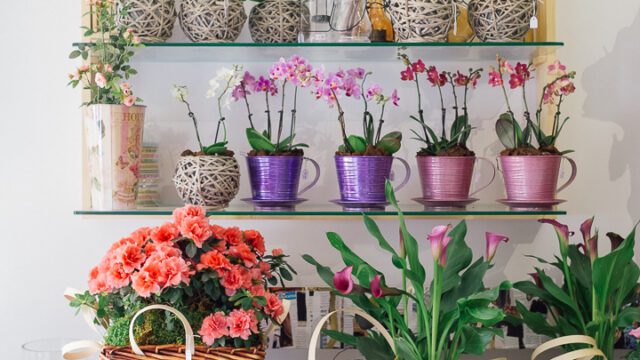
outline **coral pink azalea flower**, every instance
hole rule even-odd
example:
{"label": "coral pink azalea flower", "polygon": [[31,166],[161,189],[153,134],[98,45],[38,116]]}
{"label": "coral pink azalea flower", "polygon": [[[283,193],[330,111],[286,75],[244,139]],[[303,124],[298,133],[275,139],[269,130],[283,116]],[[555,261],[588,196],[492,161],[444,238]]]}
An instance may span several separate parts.
{"label": "coral pink azalea flower", "polygon": [[351,277],[353,269],[353,266],[349,266],[340,271],[335,273],[333,281],[334,286],[336,290],[345,295],[347,295],[351,293],[354,287],[354,283]]}
{"label": "coral pink azalea flower", "polygon": [[485,258],[487,262],[491,262],[495,255],[499,244],[502,241],[506,242],[510,241],[508,237],[503,235],[491,232],[486,232],[485,236],[486,240],[486,247]]}
{"label": "coral pink azalea flower", "polygon": [[202,326],[198,333],[202,336],[202,339],[205,344],[212,346],[216,340],[222,337],[229,335],[229,321],[223,312],[217,312],[206,317],[203,321]]}

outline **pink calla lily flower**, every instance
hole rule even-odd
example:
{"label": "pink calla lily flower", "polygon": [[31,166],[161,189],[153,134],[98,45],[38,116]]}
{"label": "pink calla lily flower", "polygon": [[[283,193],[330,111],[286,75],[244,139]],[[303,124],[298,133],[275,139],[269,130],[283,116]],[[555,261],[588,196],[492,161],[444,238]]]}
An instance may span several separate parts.
{"label": "pink calla lily flower", "polygon": [[498,246],[500,242],[504,241],[505,243],[509,241],[509,239],[507,236],[491,232],[486,232],[485,236],[486,240],[486,247],[485,258],[487,262],[491,262],[495,256]]}
{"label": "pink calla lily flower", "polygon": [[[443,259],[446,264],[446,248],[451,238],[446,236],[451,226],[449,225],[440,225],[433,228],[431,232],[427,237],[430,243],[433,257],[435,261],[438,261],[443,267]],[[443,257],[443,252],[445,254]]]}
{"label": "pink calla lily flower", "polygon": [[593,217],[586,220],[581,224],[580,229],[584,241],[585,253],[589,255],[592,262],[598,257],[598,236],[597,232],[592,235],[592,226],[594,221],[594,217]]}
{"label": "pink calla lily flower", "polygon": [[568,253],[569,239],[570,235],[569,227],[566,225],[559,222],[555,220],[547,219],[541,219],[537,221],[541,222],[539,223],[551,224],[555,230],[560,243],[560,248],[562,256],[566,257]]}
{"label": "pink calla lily flower", "polygon": [[379,298],[383,296],[383,291],[381,285],[381,275],[376,275],[372,281],[371,280],[370,289],[372,294],[375,298]]}
{"label": "pink calla lily flower", "polygon": [[351,293],[354,287],[354,283],[351,276],[352,275],[353,267],[349,266],[334,274],[333,284],[336,290],[344,295],[347,295]]}

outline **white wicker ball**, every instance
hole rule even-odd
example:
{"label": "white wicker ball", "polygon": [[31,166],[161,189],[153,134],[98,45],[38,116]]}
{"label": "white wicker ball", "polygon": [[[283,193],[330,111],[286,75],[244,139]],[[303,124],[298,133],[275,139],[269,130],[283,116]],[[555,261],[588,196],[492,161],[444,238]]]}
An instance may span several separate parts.
{"label": "white wicker ball", "polygon": [[303,4],[296,0],[264,0],[253,7],[250,13],[249,20],[249,27],[252,39],[257,43],[296,43],[301,29],[306,28],[306,22],[309,17],[309,9]]}
{"label": "white wicker ball", "polygon": [[209,207],[215,209],[219,209],[227,207],[229,203],[237,194],[239,190],[240,176],[239,166],[237,160],[232,156],[182,156],[177,163],[175,174],[173,179],[178,194],[184,203]]}
{"label": "white wicker ball", "polygon": [[446,41],[449,30],[453,23],[454,17],[453,5],[450,0],[390,0],[389,7],[390,14],[393,20],[393,25],[396,36],[396,40],[400,42],[441,42]]}
{"label": "white wicker ball", "polygon": [[468,5],[468,12],[469,22],[477,37],[482,41],[500,41],[521,40],[530,29],[530,21],[534,13],[534,4],[532,0],[471,0]]}
{"label": "white wicker ball", "polygon": [[182,0],[179,13],[180,24],[184,32],[192,42],[234,42],[239,36],[247,18],[242,0]]}
{"label": "white wicker ball", "polygon": [[[174,0],[119,0],[117,4],[117,9],[118,15],[117,19],[118,23],[132,29],[134,34],[138,36],[143,42],[163,42],[171,37],[177,15]],[[122,11],[123,6],[129,10],[125,12]]]}

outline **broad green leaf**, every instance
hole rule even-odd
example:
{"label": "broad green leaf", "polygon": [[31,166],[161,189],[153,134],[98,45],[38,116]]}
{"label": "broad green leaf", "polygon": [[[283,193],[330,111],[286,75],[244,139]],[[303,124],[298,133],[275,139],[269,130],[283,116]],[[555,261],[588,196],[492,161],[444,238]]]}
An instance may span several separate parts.
{"label": "broad green leaf", "polygon": [[395,356],[392,350],[389,346],[385,341],[379,341],[370,337],[358,337],[356,347],[364,357],[368,360],[393,360]]}
{"label": "broad green leaf", "polygon": [[339,331],[324,329],[323,328],[322,333],[325,335],[343,344],[356,347],[357,343],[357,339],[355,336],[351,335]]}
{"label": "broad green leaf", "polygon": [[330,232],[326,234],[331,245],[340,252],[344,263],[348,266],[353,266],[354,275],[358,278],[360,284],[368,285],[371,279],[379,272],[369,265],[365,260],[360,257],[348,247],[337,233]]}
{"label": "broad green leaf", "polygon": [[485,274],[489,267],[489,264],[482,259],[478,259],[475,263],[465,270],[461,277],[459,285],[444,293],[442,298],[441,305],[443,312],[449,311],[457,306],[457,300],[468,296],[480,290],[484,287],[483,280]]}
{"label": "broad green leaf", "polygon": [[390,155],[395,153],[400,150],[401,146],[402,134],[403,133],[396,131],[384,135],[376,145],[376,147],[384,151]]}
{"label": "broad green leaf", "polygon": [[421,360],[422,357],[417,349],[415,344],[410,343],[410,342],[403,338],[396,338],[395,341],[396,350],[398,355],[398,359],[409,360]]}
{"label": "broad green leaf", "polygon": [[630,326],[636,321],[640,321],[640,308],[636,307],[626,307],[619,314],[615,324],[616,328],[622,328]]}
{"label": "broad green leaf", "polygon": [[306,254],[302,256],[305,261],[311,265],[315,266],[318,274],[321,278],[329,287],[333,288],[333,282],[334,274],[329,267],[324,266],[318,263],[311,255]]}
{"label": "broad green leaf", "polygon": [[228,142],[226,140],[225,142],[221,142],[207,146],[203,148],[203,152],[208,155],[214,155],[223,153],[227,151],[227,146]]}
{"label": "broad green leaf", "polygon": [[444,271],[442,292],[445,293],[452,289],[460,284],[461,280],[459,273],[470,265],[472,260],[473,255],[471,250],[466,244],[465,239],[467,231],[466,221],[461,221],[450,231],[449,236],[452,238],[447,249],[447,262]]}
{"label": "broad green leaf", "polygon": [[246,131],[247,138],[249,143],[253,150],[260,151],[265,151],[270,153],[275,151],[276,147],[268,138],[261,134],[256,130],[249,127]]}
{"label": "broad green leaf", "polygon": [[607,255],[596,259],[593,264],[593,286],[595,290],[598,308],[603,312],[608,301],[614,290],[619,287],[623,278],[619,274],[623,274],[630,261],[633,260],[635,240],[635,228],[618,248]]}
{"label": "broad green leaf", "polygon": [[545,315],[539,313],[535,313],[528,310],[523,304],[518,301],[516,305],[518,312],[522,317],[524,323],[533,331],[538,334],[545,335],[551,338],[556,338],[556,330],[552,326],[548,324],[546,320]]}
{"label": "broad green leaf", "polygon": [[493,339],[495,335],[490,329],[465,326],[462,331],[462,339],[463,346],[462,353],[466,354],[477,355],[481,355],[485,352],[488,345]]}
{"label": "broad green leaf", "polygon": [[359,136],[354,135],[350,135],[347,140],[350,146],[354,153],[363,153],[366,151],[367,143],[365,139]]}
{"label": "broad green leaf", "polygon": [[406,268],[406,261],[400,257],[392,246],[388,242],[381,233],[379,228],[375,222],[375,221],[365,214],[363,218],[367,229],[372,236],[377,239],[380,247],[385,250],[392,254],[392,262],[394,266],[401,270]]}
{"label": "broad green leaf", "polygon": [[[614,308],[619,309],[626,305],[629,297],[632,297],[635,293],[636,289],[638,285],[638,280],[640,276],[640,268],[632,260],[626,268],[622,276],[620,287],[616,291],[616,295],[615,299]],[[640,321],[640,318],[636,319]]]}
{"label": "broad green leaf", "polygon": [[75,50],[73,51],[69,54],[69,58],[72,59],[78,58],[82,53],[80,50]]}
{"label": "broad green leaf", "polygon": [[499,139],[506,148],[516,148],[521,145],[522,136],[522,131],[519,125],[512,116],[508,113],[502,113],[496,123],[496,132]]}
{"label": "broad green leaf", "polygon": [[[571,310],[573,311],[575,316],[579,316],[580,312],[575,301],[570,294],[568,294],[561,288],[554,283],[552,279],[543,272],[538,270],[538,275],[546,292],[559,302],[566,311]],[[563,316],[570,316],[567,312]]]}

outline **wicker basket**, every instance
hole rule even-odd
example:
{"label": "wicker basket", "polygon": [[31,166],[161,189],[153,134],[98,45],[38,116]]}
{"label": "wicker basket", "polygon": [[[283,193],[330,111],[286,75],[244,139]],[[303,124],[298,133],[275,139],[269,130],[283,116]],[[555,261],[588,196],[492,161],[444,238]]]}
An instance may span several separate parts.
{"label": "wicker basket", "polygon": [[498,41],[521,40],[526,34],[530,28],[530,21],[534,13],[534,4],[532,0],[471,0],[468,5],[469,22],[477,37],[482,41]]}
{"label": "wicker basket", "polygon": [[[172,36],[172,32],[177,15],[174,0],[120,0],[118,3],[118,23],[129,28],[133,29],[134,34],[141,38],[142,41],[149,42],[164,42]],[[121,13],[122,6],[127,6],[129,10],[125,15]]]}
{"label": "wicker basket", "polygon": [[232,42],[236,40],[240,34],[245,22],[247,18],[244,8],[242,0],[182,0],[180,8],[180,25],[187,37],[193,42]]}
{"label": "wicker basket", "polygon": [[298,41],[299,34],[301,30],[307,27],[307,22],[309,18],[309,9],[303,4],[296,0],[264,0],[252,8],[249,18],[249,27],[252,39],[257,43],[294,43]]}
{"label": "wicker basket", "polygon": [[[266,352],[260,348],[212,348],[201,346],[196,346],[196,351],[192,359],[223,360],[265,360]],[[168,345],[156,346],[152,345],[150,346],[140,346],[140,348],[148,359],[170,360],[184,360],[185,356],[185,347],[182,345]],[[103,348],[100,355],[100,360],[137,360],[144,359],[143,357],[134,353],[130,347],[110,347],[108,346]]]}
{"label": "wicker basket", "polygon": [[184,156],[179,159],[176,167],[176,171],[173,179],[178,194],[185,203],[219,209],[227,207],[229,203],[237,194],[239,190],[240,176],[240,172],[238,163],[234,156]]}
{"label": "wicker basket", "polygon": [[446,41],[448,32],[454,20],[454,12],[451,0],[390,0],[390,13],[393,20],[393,25],[396,36],[396,41],[403,42],[437,42]]}

